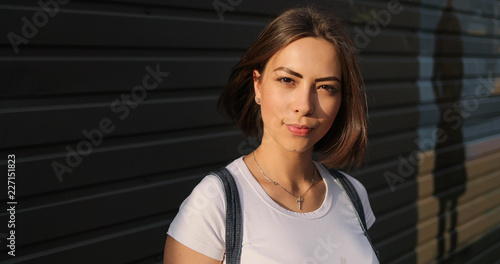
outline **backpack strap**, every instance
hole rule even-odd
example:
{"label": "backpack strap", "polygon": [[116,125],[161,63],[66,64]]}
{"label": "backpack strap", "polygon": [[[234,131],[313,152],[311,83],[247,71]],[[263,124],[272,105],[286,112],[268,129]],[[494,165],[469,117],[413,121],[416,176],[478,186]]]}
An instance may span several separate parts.
{"label": "backpack strap", "polygon": [[225,167],[210,173],[216,176],[220,181],[225,191],[226,209],[226,243],[225,256],[227,264],[236,264],[240,263],[241,250],[242,246],[242,216],[240,200],[236,184],[232,175]]}
{"label": "backpack strap", "polygon": [[366,223],[366,219],[365,217],[363,205],[356,189],[345,175],[334,169],[328,171],[330,171],[332,175],[341,185],[345,193],[349,198],[355,210],[359,222],[364,234],[368,240],[378,259],[379,259],[379,253],[373,245],[370,238],[367,230],[368,230]]}

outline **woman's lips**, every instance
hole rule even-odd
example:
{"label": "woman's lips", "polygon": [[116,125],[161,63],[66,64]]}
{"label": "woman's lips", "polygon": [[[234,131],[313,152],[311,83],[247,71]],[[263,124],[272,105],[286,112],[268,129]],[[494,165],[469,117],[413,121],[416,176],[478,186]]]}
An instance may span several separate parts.
{"label": "woman's lips", "polygon": [[312,129],[312,128],[305,126],[291,124],[287,124],[286,126],[290,132],[291,133],[296,136],[305,136],[309,134]]}

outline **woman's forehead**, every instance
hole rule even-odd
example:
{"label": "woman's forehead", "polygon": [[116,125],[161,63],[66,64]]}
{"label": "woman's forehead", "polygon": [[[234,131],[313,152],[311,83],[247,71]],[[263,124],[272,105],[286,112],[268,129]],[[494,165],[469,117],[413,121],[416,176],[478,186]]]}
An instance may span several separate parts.
{"label": "woman's forehead", "polygon": [[297,40],[291,43],[277,52],[271,57],[266,66],[265,71],[269,73],[275,72],[277,69],[284,68],[290,69],[305,76],[315,75],[315,77],[322,76],[336,76],[340,77],[341,72],[340,61],[335,47],[329,41],[322,39],[309,37]]}

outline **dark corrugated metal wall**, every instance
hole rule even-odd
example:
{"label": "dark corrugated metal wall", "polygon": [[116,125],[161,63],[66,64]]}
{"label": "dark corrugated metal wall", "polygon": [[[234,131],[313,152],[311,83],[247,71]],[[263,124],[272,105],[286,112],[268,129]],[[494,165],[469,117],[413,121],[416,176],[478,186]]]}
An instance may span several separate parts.
{"label": "dark corrugated metal wall", "polygon": [[[0,211],[0,259],[6,263],[148,263],[160,261],[166,230],[180,203],[204,174],[249,151],[257,143],[245,140],[215,112],[215,103],[232,67],[272,15],[301,1],[229,1],[111,0],[98,3],[90,1],[43,0],[39,1],[1,1],[0,6],[0,163],[5,169],[8,154],[16,154],[15,257],[8,255],[9,211]],[[441,255],[445,263],[493,263],[499,248],[500,226],[500,95],[500,1],[482,1],[350,1],[313,1],[333,8],[350,23],[367,86],[370,114],[370,148],[365,168],[353,173],[368,189],[377,221],[371,231],[384,263],[434,263]],[[3,204],[9,201],[5,190],[0,196]]]}

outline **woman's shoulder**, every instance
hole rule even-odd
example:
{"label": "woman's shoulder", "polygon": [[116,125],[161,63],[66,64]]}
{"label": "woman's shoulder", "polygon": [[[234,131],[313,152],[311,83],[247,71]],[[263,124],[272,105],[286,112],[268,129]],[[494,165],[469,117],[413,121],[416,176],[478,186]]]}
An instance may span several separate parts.
{"label": "woman's shoulder", "polygon": [[195,196],[198,200],[202,199],[203,200],[222,200],[219,198],[223,198],[224,191],[220,182],[215,175],[210,173],[204,176],[200,182],[196,185],[192,192],[190,196]]}
{"label": "woman's shoulder", "polygon": [[361,182],[356,178],[345,172],[341,171],[338,171],[341,173],[351,182],[358,192],[363,192],[359,195],[364,194],[362,195],[367,195],[367,192],[365,187],[362,182]]}
{"label": "woman's shoulder", "polygon": [[198,252],[215,259],[221,260],[224,252],[225,220],[225,203],[224,192],[219,180],[214,175],[208,174],[195,186],[191,193],[182,203],[177,214],[170,225],[167,233],[176,240],[182,244]]}
{"label": "woman's shoulder", "polygon": [[[217,208],[216,212],[217,211],[222,212],[225,208],[225,192],[220,178],[216,176],[215,171],[213,171],[206,174],[202,179],[194,188],[188,198],[186,199],[181,207],[186,204],[192,207],[196,207],[196,208],[204,206],[205,203],[210,204],[210,207]],[[238,177],[238,172],[243,162],[242,158],[238,158],[225,167],[231,174],[234,178]]]}
{"label": "woman's shoulder", "polygon": [[[340,170],[335,170],[339,173],[340,173],[346,177],[352,184],[355,188],[357,192],[358,192],[360,196],[366,196],[367,194],[367,192],[365,186],[357,179],[349,174],[345,172]],[[332,177],[334,176],[331,170],[332,169],[329,169],[324,166],[320,166],[322,169],[323,173],[324,173]]]}
{"label": "woman's shoulder", "polygon": [[365,217],[365,218],[368,228],[370,228],[375,221],[375,217],[371,208],[368,193],[365,187],[359,180],[352,176],[342,171],[338,171],[341,173],[350,181],[356,190],[361,201],[363,206]]}
{"label": "woman's shoulder", "polygon": [[198,221],[204,221],[209,218],[213,220],[217,219],[222,220],[225,216],[225,205],[224,192],[218,179],[213,175],[209,174],[202,178],[202,179],[193,189],[187,198],[181,203],[178,214],[176,218],[186,223],[194,223]]}

